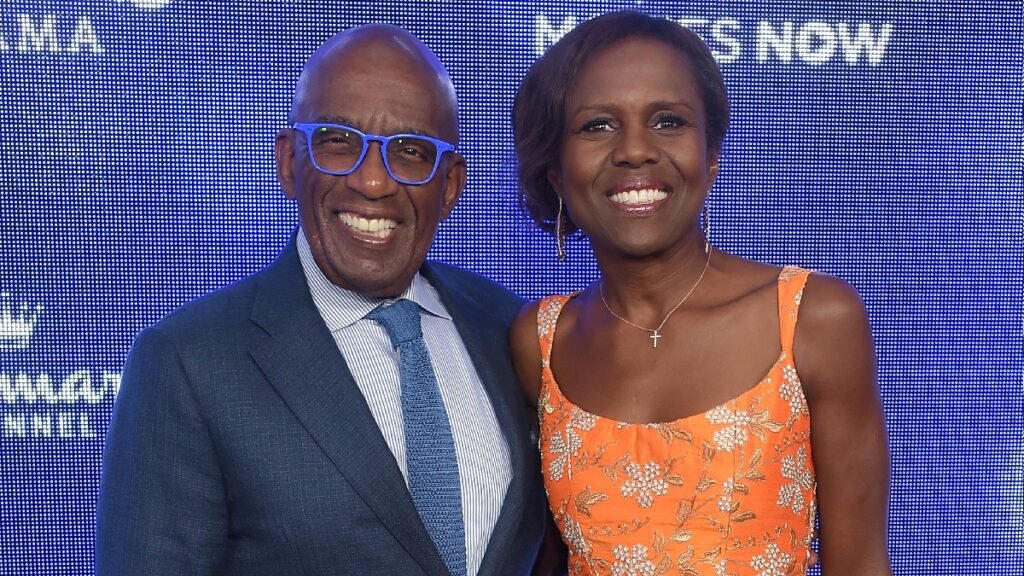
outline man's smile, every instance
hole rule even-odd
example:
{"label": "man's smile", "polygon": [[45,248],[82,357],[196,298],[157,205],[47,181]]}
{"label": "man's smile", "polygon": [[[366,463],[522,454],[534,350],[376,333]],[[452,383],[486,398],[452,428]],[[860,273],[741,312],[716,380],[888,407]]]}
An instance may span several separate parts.
{"label": "man's smile", "polygon": [[360,235],[369,236],[378,239],[384,239],[388,238],[397,226],[397,222],[391,219],[385,218],[367,218],[351,212],[340,212],[338,215],[339,220],[351,229]]}

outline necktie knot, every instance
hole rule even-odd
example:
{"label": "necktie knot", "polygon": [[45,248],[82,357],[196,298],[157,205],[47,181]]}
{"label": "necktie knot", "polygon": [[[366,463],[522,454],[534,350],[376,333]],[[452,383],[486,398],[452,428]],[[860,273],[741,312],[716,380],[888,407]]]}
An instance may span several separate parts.
{"label": "necktie knot", "polygon": [[381,305],[369,313],[366,317],[381,324],[386,330],[393,345],[397,346],[422,337],[419,305],[409,299],[401,299],[390,305]]}

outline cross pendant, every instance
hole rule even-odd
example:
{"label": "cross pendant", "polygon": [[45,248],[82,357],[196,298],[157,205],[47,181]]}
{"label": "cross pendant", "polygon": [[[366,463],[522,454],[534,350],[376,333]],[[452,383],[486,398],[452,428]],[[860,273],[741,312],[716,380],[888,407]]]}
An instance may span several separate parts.
{"label": "cross pendant", "polygon": [[659,334],[658,330],[653,330],[650,336],[649,337],[652,341],[652,347],[656,349],[657,345],[658,339],[662,337],[663,336]]}

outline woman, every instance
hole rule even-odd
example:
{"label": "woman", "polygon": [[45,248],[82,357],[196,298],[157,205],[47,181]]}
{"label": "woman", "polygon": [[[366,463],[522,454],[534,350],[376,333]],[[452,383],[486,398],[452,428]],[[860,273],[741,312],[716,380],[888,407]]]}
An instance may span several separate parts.
{"label": "woman", "polygon": [[886,537],[888,455],[867,316],[857,293],[840,279],[791,267],[781,269],[729,255],[712,247],[700,222],[706,199],[719,170],[719,157],[730,111],[722,77],[709,50],[696,35],[670,21],[624,11],[586,21],[553,46],[531,69],[516,95],[513,118],[522,200],[540,226],[555,233],[560,252],[566,235],[580,229],[590,240],[603,278],[578,294],[549,297],[524,309],[512,327],[512,354],[524,389],[538,405],[545,481],[553,516],[569,549],[570,574],[805,574],[817,512],[821,514],[821,564],[827,576],[890,574]]}

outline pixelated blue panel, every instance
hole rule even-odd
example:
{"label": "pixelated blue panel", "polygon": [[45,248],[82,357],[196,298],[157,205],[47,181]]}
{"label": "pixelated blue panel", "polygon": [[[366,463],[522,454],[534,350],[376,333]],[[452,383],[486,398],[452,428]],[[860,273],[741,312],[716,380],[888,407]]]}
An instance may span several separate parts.
{"label": "pixelated blue panel", "polygon": [[896,574],[1024,575],[1024,149],[1024,34],[1020,1],[662,2],[400,2],[85,0],[68,2],[8,1],[0,5],[0,332],[0,574],[81,575],[92,574],[93,522],[102,445],[125,353],[137,331],[186,301],[254,271],[274,258],[296,225],[295,209],[278,190],[273,161],[274,134],[285,122],[290,93],[305,56],[332,33],[354,25],[382,20],[407,27],[435,49],[451,70],[462,104],[462,150],[470,166],[470,184],[454,214],[442,227],[431,257],[476,269],[530,298],[584,287],[599,274],[584,239],[573,239],[567,263],[556,261],[553,239],[535,230],[516,204],[509,114],[515,87],[537,55],[580,20],[611,9],[631,7],[679,21],[702,35],[719,58],[730,89],[734,117],[711,202],[714,243],[721,249],[772,263],[796,263],[846,278],[860,290],[872,317],[893,459],[890,547]]}

